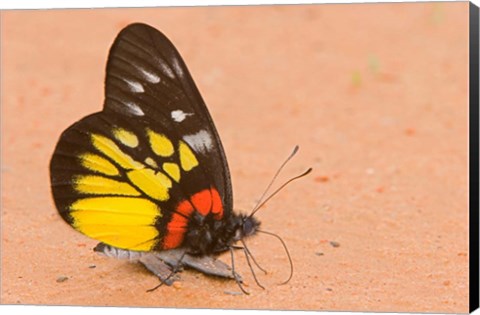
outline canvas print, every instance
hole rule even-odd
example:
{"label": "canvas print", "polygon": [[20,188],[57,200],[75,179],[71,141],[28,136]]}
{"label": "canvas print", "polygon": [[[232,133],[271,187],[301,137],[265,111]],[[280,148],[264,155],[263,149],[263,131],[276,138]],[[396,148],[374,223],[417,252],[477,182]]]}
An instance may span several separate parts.
{"label": "canvas print", "polygon": [[1,11],[2,146],[2,265],[1,304],[114,306],[384,312],[468,312],[471,305],[469,179],[469,34],[469,2],[435,2],[427,3],[400,3],[138,8],[122,9]]}

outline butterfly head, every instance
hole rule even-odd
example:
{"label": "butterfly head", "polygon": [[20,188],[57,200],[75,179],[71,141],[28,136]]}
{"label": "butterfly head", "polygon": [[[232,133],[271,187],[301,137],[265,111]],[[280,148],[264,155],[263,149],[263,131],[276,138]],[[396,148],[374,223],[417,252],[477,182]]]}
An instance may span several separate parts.
{"label": "butterfly head", "polygon": [[239,240],[249,236],[254,235],[257,231],[260,225],[260,221],[259,221],[254,217],[250,215],[246,216],[242,215],[242,223],[238,233],[239,233]]}

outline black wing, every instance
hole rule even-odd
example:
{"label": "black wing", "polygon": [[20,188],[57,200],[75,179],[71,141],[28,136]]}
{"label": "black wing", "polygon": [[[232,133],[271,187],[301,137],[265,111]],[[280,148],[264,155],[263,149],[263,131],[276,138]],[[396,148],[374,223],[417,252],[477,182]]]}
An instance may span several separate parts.
{"label": "black wing", "polygon": [[185,140],[200,157],[206,180],[214,184],[222,197],[225,210],[230,211],[233,206],[233,197],[229,169],[222,144],[211,117],[203,100],[182,58],[174,46],[167,37],[157,30],[145,24],[136,23],[128,26],[120,32],[111,48],[107,65],[107,73],[105,89],[106,97],[104,105],[104,112],[115,112],[133,119],[144,117],[151,118],[156,125],[163,126],[169,133]]}
{"label": "black wing", "polygon": [[[121,31],[111,48],[107,64],[106,95],[103,111],[88,116],[75,123],[62,133],[52,158],[50,168],[52,191],[57,208],[64,219],[76,229],[91,237],[113,246],[126,249],[139,250],[163,249],[167,247],[162,240],[178,204],[197,193],[214,188],[219,193],[224,213],[232,212],[232,191],[229,170],[221,142],[207,109],[182,59],[170,41],[158,31],[144,24],[132,24]],[[175,234],[179,225],[168,227],[169,234]],[[214,203],[213,194],[208,202]],[[177,244],[170,239],[169,244]]]}

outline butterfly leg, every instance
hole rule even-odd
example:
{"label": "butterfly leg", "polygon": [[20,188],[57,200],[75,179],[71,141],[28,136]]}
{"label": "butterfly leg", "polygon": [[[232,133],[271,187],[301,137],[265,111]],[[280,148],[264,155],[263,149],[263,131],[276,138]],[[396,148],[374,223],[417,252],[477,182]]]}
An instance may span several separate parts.
{"label": "butterfly leg", "polygon": [[233,251],[234,249],[231,245],[229,248],[231,256],[232,274],[237,284],[243,293],[249,295],[249,292],[244,289],[241,283],[242,283],[237,274],[235,271],[234,259],[234,255]]}
{"label": "butterfly leg", "polygon": [[248,254],[252,259],[252,260],[257,267],[265,274],[267,274],[267,271],[258,264],[258,263],[246,245],[245,241],[242,238],[241,241],[243,245],[245,252],[246,250],[246,255]]}
{"label": "butterfly leg", "polygon": [[[182,265],[182,260],[185,256],[187,252],[188,251],[184,250],[177,262],[172,265],[169,274],[165,277],[160,277],[159,275],[160,283],[161,284],[159,284],[153,288],[147,290],[147,292],[152,292],[164,284],[171,285],[175,280],[174,275],[181,269]],[[155,259],[159,260],[159,258],[153,255],[151,256],[156,258]]]}
{"label": "butterfly leg", "polygon": [[171,267],[166,263],[157,257],[151,254],[147,254],[140,258],[139,261],[141,263],[151,272],[155,275],[165,284],[170,286],[179,278],[171,276],[172,271],[172,267]]}
{"label": "butterfly leg", "polygon": [[250,261],[249,254],[252,258],[252,259],[257,266],[263,271],[265,272],[264,269],[260,268],[258,264],[251,255],[251,254],[246,247],[238,246],[231,246],[234,247],[236,249],[241,249],[243,250],[248,264],[254,279],[256,283],[260,288],[265,289],[265,287],[259,283],[254,270]]}

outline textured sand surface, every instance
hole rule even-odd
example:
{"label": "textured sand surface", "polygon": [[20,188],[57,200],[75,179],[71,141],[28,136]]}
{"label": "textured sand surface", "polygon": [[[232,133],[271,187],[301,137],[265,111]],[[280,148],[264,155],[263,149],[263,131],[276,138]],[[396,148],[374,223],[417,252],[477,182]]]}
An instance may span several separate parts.
{"label": "textured sand surface", "polygon": [[[468,312],[468,125],[468,3],[337,5],[300,6],[28,11],[1,12],[2,78],[1,172],[2,184],[1,302],[5,304],[41,304],[309,310]],[[211,112],[223,142],[231,168],[236,208],[249,211],[292,146],[300,144],[300,151],[281,176],[282,181],[313,166],[313,174],[291,185],[258,213],[264,229],[281,235],[288,245],[295,267],[294,277],[287,285],[277,286],[288,274],[288,263],[282,248],[275,239],[262,235],[248,241],[252,252],[270,274],[259,276],[266,289],[257,288],[242,255],[237,255],[237,268],[246,279],[250,296],[230,294],[239,291],[235,283],[207,277],[194,271],[184,271],[178,287],[162,287],[151,294],[144,291],[158,283],[157,279],[139,266],[98,256],[91,251],[96,243],[70,228],[57,214],[50,195],[48,164],[59,134],[75,121],[102,108],[104,71],[108,49],[120,28],[138,20],[162,30],[181,52]]]}

